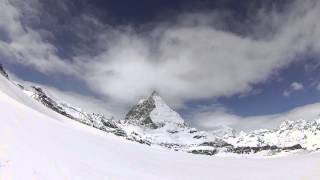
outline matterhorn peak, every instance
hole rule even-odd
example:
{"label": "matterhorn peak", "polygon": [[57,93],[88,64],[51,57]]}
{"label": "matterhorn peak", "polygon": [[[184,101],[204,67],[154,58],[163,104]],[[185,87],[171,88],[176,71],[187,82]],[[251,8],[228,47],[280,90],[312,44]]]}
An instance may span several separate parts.
{"label": "matterhorn peak", "polygon": [[126,122],[128,123],[146,127],[153,128],[154,129],[162,127],[169,124],[175,124],[184,125],[184,121],[179,114],[172,109],[167,104],[162,98],[156,91],[153,91],[149,97],[150,98],[140,100],[138,104],[133,107],[127,114],[125,118]]}

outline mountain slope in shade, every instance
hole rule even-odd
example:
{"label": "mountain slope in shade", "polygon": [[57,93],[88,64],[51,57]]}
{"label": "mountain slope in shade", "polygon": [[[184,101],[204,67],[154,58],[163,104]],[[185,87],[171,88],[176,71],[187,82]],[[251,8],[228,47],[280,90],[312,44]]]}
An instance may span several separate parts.
{"label": "mountain slope in shade", "polygon": [[127,141],[121,138],[102,131],[98,131],[94,128],[71,120],[64,116],[49,116],[52,110],[43,106],[29,97],[5,78],[0,75],[0,109],[1,113],[0,140],[0,179],[10,180],[33,179],[43,179],[47,180],[68,179],[86,180],[117,179],[127,180],[136,179],[146,179],[151,180],[164,179],[168,180],[173,179],[207,180],[216,179],[244,179],[248,180],[267,179],[281,180],[286,179],[295,180],[304,179],[315,180],[320,178],[319,166],[320,154],[316,153],[312,154],[277,158],[256,158],[251,156],[237,157],[218,157],[200,156],[179,152],[170,151]]}

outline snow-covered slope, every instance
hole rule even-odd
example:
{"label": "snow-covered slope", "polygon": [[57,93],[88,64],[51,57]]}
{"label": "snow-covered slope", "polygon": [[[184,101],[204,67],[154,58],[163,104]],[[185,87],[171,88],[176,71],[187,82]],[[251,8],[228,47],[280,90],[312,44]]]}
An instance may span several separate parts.
{"label": "snow-covered slope", "polygon": [[101,114],[89,113],[86,112],[79,108],[75,107],[72,106],[65,102],[63,102],[54,97],[47,95],[42,88],[38,87],[32,86],[28,88],[22,85],[20,85],[25,93],[47,107],[58,113],[71,119],[76,120],[82,123],[98,128],[102,128],[103,126],[103,121],[111,121],[111,117],[108,118]]}
{"label": "snow-covered slope", "polygon": [[180,152],[176,152],[143,145],[125,140],[119,137],[104,132],[83,124],[78,123],[63,116],[48,116],[50,109],[44,109],[18,89],[10,84],[4,77],[0,76],[0,109],[1,113],[0,140],[0,179],[9,180],[35,179],[46,180],[69,179],[84,180],[119,179],[123,180],[130,179],[192,179],[196,180],[217,179],[288,179],[292,180],[299,179],[320,179],[319,167],[320,154],[313,154],[275,158],[233,157],[219,157],[199,156]]}
{"label": "snow-covered slope", "polygon": [[[315,151],[319,150],[320,144],[320,129],[319,121],[309,123],[302,121],[287,121],[282,124],[280,128],[272,130],[257,130],[250,133],[241,132],[237,134],[234,130],[228,127],[222,127],[212,132],[200,131],[187,125],[178,113],[168,106],[158,93],[153,92],[148,99],[143,99],[129,111],[124,120],[116,120],[111,117],[106,117],[101,114],[89,113],[66,102],[59,100],[59,98],[47,94],[42,88],[33,86],[27,86],[11,82],[8,75],[2,66],[0,66],[0,71],[2,75],[6,80],[3,84],[3,91],[24,104],[44,114],[56,119],[61,119],[62,117],[77,121],[100,130],[120,136],[128,140],[137,142],[143,144],[160,146],[166,148],[197,154],[214,155],[226,153],[249,154],[258,153],[261,155],[271,155],[290,152],[298,152]],[[33,99],[27,98],[21,96],[21,90]]]}
{"label": "snow-covered slope", "polygon": [[56,113],[66,117],[70,119],[95,128],[101,130],[105,132],[110,133],[126,138],[127,140],[134,141],[144,144],[151,144],[147,140],[142,138],[138,133],[132,132],[127,133],[122,127],[122,124],[116,120],[112,117],[107,117],[102,114],[96,113],[89,113],[79,108],[73,106],[66,102],[62,101],[57,98],[47,94],[42,88],[33,86],[28,87],[24,85],[17,83],[18,87],[21,88],[24,93],[51,110]]}
{"label": "snow-covered slope", "polygon": [[156,124],[165,124],[163,125],[171,124],[175,124],[183,126],[184,125],[184,121],[179,114],[170,108],[166,103],[160,96],[158,93],[154,92],[153,92],[151,96],[152,99],[154,100],[155,108],[151,111],[150,116],[151,120]]}

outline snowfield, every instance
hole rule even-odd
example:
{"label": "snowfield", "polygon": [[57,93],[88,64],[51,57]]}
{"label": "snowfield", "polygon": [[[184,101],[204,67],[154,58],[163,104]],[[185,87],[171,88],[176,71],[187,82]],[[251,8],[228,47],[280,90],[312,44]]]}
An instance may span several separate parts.
{"label": "snowfield", "polygon": [[0,180],[27,180],[31,179],[44,180],[116,180],[167,179],[182,180],[186,179],[199,180],[225,179],[250,180],[270,179],[293,180],[298,179],[305,180],[320,180],[320,154],[316,153],[288,155],[289,156],[257,157],[250,155],[229,155],[211,156],[197,155],[167,150],[159,147],[139,144],[93,128],[71,120],[47,109],[26,95],[5,78],[0,75],[0,110],[1,114],[0,137]]}

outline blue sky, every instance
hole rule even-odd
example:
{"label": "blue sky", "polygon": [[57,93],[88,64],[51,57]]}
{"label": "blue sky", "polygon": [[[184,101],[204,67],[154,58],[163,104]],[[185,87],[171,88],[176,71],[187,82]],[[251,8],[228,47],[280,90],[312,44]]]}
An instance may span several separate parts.
{"label": "blue sky", "polygon": [[137,100],[156,90],[191,123],[202,123],[198,118],[208,114],[203,121],[215,123],[215,117],[210,112],[241,118],[262,116],[287,113],[293,109],[320,102],[319,52],[320,46],[316,39],[320,32],[320,28],[316,21],[320,11],[318,2],[313,0],[302,1],[239,1],[235,0],[199,1],[183,0],[165,1],[126,1],[46,0],[15,0],[9,1],[1,0],[2,8],[7,9],[1,13],[0,34],[0,53],[1,61],[13,75],[22,80],[40,84],[60,95],[67,94],[66,99],[94,111],[94,103],[79,102],[79,96],[90,97],[97,104],[106,106],[106,111],[122,116]]}
{"label": "blue sky", "polygon": [[[281,70],[275,75],[265,82],[254,85],[253,88],[257,91],[247,95],[236,95],[229,97],[222,97],[215,99],[208,99],[201,101],[189,102],[191,106],[197,107],[200,104],[206,104],[210,105],[213,102],[220,103],[218,104],[229,109],[236,114],[243,116],[251,116],[272,114],[286,112],[297,107],[304,105],[315,103],[320,101],[320,90],[316,88],[320,78],[319,73],[319,67],[316,69],[317,59],[313,57],[306,65],[306,62],[300,62],[294,63],[287,67]],[[289,96],[285,96],[284,92],[290,89],[290,85],[295,82],[301,83],[303,86],[302,90],[292,92]],[[309,65],[316,68],[311,70],[305,67]]]}

